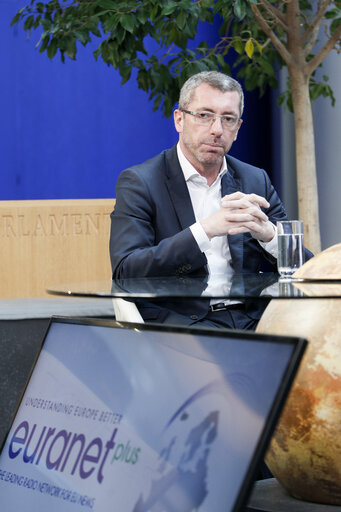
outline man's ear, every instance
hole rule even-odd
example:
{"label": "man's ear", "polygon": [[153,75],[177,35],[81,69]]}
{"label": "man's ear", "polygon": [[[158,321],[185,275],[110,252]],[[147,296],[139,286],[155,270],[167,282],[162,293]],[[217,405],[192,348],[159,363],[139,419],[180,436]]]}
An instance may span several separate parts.
{"label": "man's ear", "polygon": [[175,128],[178,133],[181,133],[183,130],[183,112],[178,109],[177,109],[175,110],[174,111],[173,116]]}

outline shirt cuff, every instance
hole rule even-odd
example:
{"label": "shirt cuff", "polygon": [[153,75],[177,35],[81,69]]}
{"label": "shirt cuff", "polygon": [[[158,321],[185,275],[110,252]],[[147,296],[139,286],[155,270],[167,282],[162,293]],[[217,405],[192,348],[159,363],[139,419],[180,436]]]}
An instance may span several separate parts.
{"label": "shirt cuff", "polygon": [[273,227],[274,231],[274,236],[271,241],[267,242],[265,242],[259,241],[259,243],[264,250],[270,254],[276,259],[278,258],[278,246],[277,231],[277,227],[273,224],[271,223]]}
{"label": "shirt cuff", "polygon": [[193,235],[193,236],[197,243],[201,252],[203,252],[207,250],[211,247],[210,241],[200,222],[196,222],[196,223],[190,226],[190,229]]}

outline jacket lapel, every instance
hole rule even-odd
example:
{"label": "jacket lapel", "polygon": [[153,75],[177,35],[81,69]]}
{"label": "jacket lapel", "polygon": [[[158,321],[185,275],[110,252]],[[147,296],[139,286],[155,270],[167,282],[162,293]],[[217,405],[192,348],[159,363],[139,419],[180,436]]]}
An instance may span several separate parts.
{"label": "jacket lapel", "polygon": [[190,197],[184,176],[178,160],[176,146],[175,146],[168,152],[166,152],[165,163],[166,161],[166,184],[180,224],[183,230],[188,227],[196,221]]}
{"label": "jacket lapel", "polygon": [[[244,234],[237,234],[235,235],[227,235],[229,247],[231,255],[232,263],[233,268],[236,273],[242,273],[243,263],[243,246]],[[233,168],[229,163],[227,158],[227,163],[228,169],[226,173],[222,178],[222,185],[221,189],[222,193],[222,197],[233,193],[238,191],[242,191],[241,182],[235,175],[235,172]]]}

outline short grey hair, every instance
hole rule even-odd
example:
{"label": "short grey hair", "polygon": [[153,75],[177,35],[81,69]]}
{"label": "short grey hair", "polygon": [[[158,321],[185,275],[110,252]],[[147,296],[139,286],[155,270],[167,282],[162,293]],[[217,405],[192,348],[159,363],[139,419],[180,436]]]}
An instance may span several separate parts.
{"label": "short grey hair", "polygon": [[179,109],[186,109],[193,98],[196,88],[203,83],[206,83],[212,87],[224,92],[231,91],[235,91],[239,94],[240,100],[240,116],[242,116],[244,105],[244,96],[242,87],[235,79],[223,73],[216,71],[204,71],[190,77],[184,84],[180,91],[179,102]]}

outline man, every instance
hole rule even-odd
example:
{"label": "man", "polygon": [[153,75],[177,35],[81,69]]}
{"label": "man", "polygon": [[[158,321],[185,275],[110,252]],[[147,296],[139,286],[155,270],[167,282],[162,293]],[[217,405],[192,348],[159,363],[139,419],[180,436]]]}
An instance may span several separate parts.
{"label": "man", "polygon": [[[179,136],[179,144],[144,163],[125,170],[120,176],[117,183],[115,210],[112,214],[110,249],[113,278],[168,276],[223,275],[231,279],[235,273],[254,273],[259,271],[263,262],[267,260],[276,271],[277,240],[275,221],[286,219],[286,214],[280,200],[264,170],[259,169],[226,155],[236,139],[241,125],[244,99],[240,84],[228,76],[212,70],[192,76],[181,89],[178,108],[174,112],[174,123]],[[190,325],[195,324],[247,329],[254,329],[264,308],[264,303],[240,303],[225,301],[185,300],[181,302],[136,303],[145,321],[163,322]]]}

